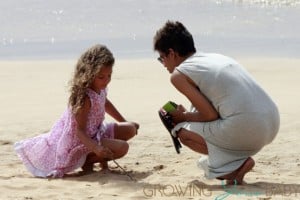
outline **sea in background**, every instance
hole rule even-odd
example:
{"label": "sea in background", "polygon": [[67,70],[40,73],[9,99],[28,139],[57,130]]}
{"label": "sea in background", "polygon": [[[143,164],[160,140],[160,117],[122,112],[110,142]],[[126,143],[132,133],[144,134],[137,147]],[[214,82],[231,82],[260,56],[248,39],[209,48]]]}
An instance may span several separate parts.
{"label": "sea in background", "polygon": [[182,22],[193,34],[197,50],[207,52],[216,52],[228,55],[243,56],[264,56],[300,58],[300,0],[171,0],[53,0],[49,1],[39,0],[10,0],[0,2],[0,60],[45,59],[76,59],[87,48],[96,43],[106,44],[113,52],[117,58],[148,58],[156,56],[152,46],[153,37],[157,29],[161,27],[167,20],[177,20]]}

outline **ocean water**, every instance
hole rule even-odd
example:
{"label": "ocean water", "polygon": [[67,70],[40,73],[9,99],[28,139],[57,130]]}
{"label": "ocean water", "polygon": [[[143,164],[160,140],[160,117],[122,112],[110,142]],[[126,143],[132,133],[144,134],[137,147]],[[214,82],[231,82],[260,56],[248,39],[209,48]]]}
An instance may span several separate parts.
{"label": "ocean water", "polygon": [[11,0],[0,2],[0,60],[19,59],[75,59],[87,48],[96,43],[106,44],[112,50],[116,57],[123,58],[146,58],[156,56],[152,46],[152,40],[155,33],[167,20],[177,20],[182,22],[193,34],[196,46],[199,51],[214,52],[239,56],[253,56],[300,57],[300,0],[185,0],[63,0],[53,0],[49,1],[39,0]]}

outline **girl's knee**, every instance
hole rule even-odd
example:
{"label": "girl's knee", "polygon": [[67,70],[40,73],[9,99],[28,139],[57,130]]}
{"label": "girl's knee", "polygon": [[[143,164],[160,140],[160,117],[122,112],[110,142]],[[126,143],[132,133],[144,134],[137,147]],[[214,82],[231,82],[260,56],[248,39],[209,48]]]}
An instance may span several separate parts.
{"label": "girl's knee", "polygon": [[137,129],[134,123],[130,122],[126,122],[125,127],[126,127],[124,131],[127,136],[127,139],[125,140],[128,140],[135,136],[137,133]]}
{"label": "girl's knee", "polygon": [[131,122],[121,122],[123,123],[116,124],[115,129],[115,138],[118,139],[124,140],[126,141],[130,139],[136,135],[137,133],[137,128],[135,124]]}
{"label": "girl's knee", "polygon": [[120,148],[118,150],[118,155],[119,153],[118,157],[122,157],[126,155],[128,152],[129,148],[129,144],[127,142],[123,142],[121,146],[120,144]]}
{"label": "girl's knee", "polygon": [[137,128],[134,123],[130,123],[128,133],[129,131],[129,134],[130,138],[134,137],[137,133]]}

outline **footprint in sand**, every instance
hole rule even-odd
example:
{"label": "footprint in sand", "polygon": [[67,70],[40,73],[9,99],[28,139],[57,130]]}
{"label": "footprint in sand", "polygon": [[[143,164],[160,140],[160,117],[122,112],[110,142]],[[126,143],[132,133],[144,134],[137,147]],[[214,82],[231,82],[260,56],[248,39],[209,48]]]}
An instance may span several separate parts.
{"label": "footprint in sand", "polygon": [[156,165],[158,166],[154,166],[153,168],[156,172],[157,171],[164,169],[166,167],[163,165]]}
{"label": "footprint in sand", "polygon": [[12,144],[12,142],[7,140],[0,140],[0,145],[8,145]]}

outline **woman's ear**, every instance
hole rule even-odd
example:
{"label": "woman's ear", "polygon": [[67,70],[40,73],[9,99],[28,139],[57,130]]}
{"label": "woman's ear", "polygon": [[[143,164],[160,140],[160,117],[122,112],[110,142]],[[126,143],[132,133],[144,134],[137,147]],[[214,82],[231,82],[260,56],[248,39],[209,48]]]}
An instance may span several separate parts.
{"label": "woman's ear", "polygon": [[175,51],[171,48],[169,48],[168,51],[168,56],[174,57],[175,53]]}
{"label": "woman's ear", "polygon": [[171,48],[169,48],[169,53],[170,55],[169,56],[174,59],[175,59],[179,57],[179,54]]}

